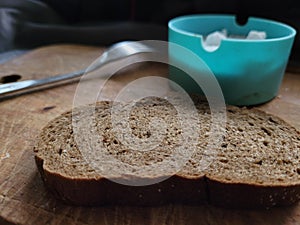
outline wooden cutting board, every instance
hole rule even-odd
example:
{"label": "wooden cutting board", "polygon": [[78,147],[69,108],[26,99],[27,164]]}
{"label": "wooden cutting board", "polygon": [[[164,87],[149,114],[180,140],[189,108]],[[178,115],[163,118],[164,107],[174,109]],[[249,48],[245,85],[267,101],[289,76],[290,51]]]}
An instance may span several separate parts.
{"label": "wooden cutting board", "polygon": [[[273,224],[288,225],[300,225],[300,204],[284,208],[277,208],[265,211],[255,210],[229,210],[208,206],[171,205],[156,207],[102,207],[88,208],[67,206],[56,200],[45,190],[35,165],[32,148],[41,128],[49,121],[63,112],[68,110],[72,107],[74,94],[76,90],[76,82],[45,90],[33,92],[4,100],[0,102],[0,224],[63,224],[118,224],[134,225],[141,224],[180,224],[241,225],[252,224],[269,225]],[[101,53],[104,49],[95,47],[74,45],[55,45],[37,49],[0,66],[0,77],[16,74],[22,75],[22,79],[40,78],[73,71],[84,68],[92,63]],[[286,74],[278,97],[269,103],[258,107],[281,117],[300,129],[300,74]],[[109,82],[105,89],[107,99],[113,97],[128,81],[147,75],[166,75],[166,66],[155,63],[147,63],[131,67],[121,72]]]}

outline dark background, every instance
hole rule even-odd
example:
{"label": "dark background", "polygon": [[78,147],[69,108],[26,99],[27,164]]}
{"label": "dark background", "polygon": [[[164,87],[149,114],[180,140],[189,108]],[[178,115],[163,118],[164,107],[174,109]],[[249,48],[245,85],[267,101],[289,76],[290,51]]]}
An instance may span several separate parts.
{"label": "dark background", "polygon": [[[7,51],[13,49],[28,49],[47,44],[60,43],[76,43],[96,45],[108,45],[121,40],[130,39],[134,40],[153,39],[167,40],[167,23],[170,19],[180,15],[188,14],[207,13],[214,13],[235,14],[240,23],[245,23],[249,16],[253,16],[271,19],[286,23],[294,27],[298,31],[300,28],[300,1],[294,0],[274,0],[272,1],[260,0],[153,0],[149,1],[145,0],[0,0],[0,52]],[[300,61],[300,42],[298,34],[293,49],[291,59]]]}

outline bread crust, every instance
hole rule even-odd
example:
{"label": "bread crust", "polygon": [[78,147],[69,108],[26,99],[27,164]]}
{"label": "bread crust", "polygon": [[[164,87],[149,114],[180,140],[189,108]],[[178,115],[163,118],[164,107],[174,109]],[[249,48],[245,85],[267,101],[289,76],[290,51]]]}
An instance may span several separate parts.
{"label": "bread crust", "polygon": [[204,176],[198,178],[190,179],[175,175],[160,183],[142,187],[122,185],[103,178],[95,180],[85,179],[76,179],[76,181],[48,171],[43,169],[43,159],[36,156],[35,160],[42,179],[48,190],[59,200],[61,200],[68,204],[86,206],[115,205],[153,206],[173,203],[194,204],[211,204],[217,206],[228,208],[243,208],[248,209],[259,208],[263,208],[267,209],[276,206],[286,206],[296,203],[300,198],[300,185],[280,186],[267,186],[242,183],[229,183]]}
{"label": "bread crust", "polygon": [[207,178],[207,188],[209,191],[207,198],[210,203],[217,206],[229,208],[246,208],[244,209],[263,208],[268,209],[277,206],[285,206],[293,204],[299,201],[300,185],[264,185],[241,183],[227,183],[223,181],[217,180],[213,178]]}
{"label": "bread crust", "polygon": [[62,200],[68,204],[86,206],[115,205],[127,205],[146,206],[161,205],[173,203],[196,204],[202,204],[206,203],[207,198],[205,178],[203,176],[191,178],[186,178],[181,176],[175,175],[161,182],[146,186],[129,186],[116,183],[105,178],[95,179],[72,179],[65,177],[60,174],[48,171],[43,168],[43,160],[36,155],[35,160],[43,181],[49,191],[58,199]]}

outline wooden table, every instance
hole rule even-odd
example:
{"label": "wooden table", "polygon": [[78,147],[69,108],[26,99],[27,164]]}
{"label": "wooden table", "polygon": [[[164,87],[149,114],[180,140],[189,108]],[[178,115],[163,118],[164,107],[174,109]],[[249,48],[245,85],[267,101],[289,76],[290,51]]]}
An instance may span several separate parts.
{"label": "wooden table", "polygon": [[[267,211],[253,210],[229,210],[208,206],[169,205],[157,207],[105,207],[89,208],[68,206],[54,199],[45,189],[40,178],[35,165],[32,148],[35,142],[35,138],[46,123],[63,112],[71,108],[73,99],[77,84],[72,83],[49,89],[30,93],[5,100],[0,102],[0,219],[0,224],[80,224],[134,224],[175,224],[246,225],[269,225],[273,224],[288,225],[300,225],[300,204],[285,208],[275,208]],[[39,78],[72,71],[86,67],[101,54],[103,49],[89,46],[67,45],[56,45],[37,49],[0,66],[0,77],[15,74],[21,75],[23,79]],[[264,110],[279,116],[300,129],[300,74],[286,73],[278,97],[266,104],[258,106]],[[146,63],[120,72],[121,74],[114,77],[106,87],[107,97],[115,95],[125,83],[136,78],[155,73],[154,75],[166,74],[166,66],[155,63]]]}

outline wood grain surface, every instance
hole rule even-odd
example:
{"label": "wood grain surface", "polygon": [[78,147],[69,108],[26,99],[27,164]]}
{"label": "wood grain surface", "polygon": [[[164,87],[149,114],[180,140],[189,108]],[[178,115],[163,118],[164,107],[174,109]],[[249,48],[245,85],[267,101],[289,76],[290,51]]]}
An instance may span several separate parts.
{"label": "wood grain surface", "polygon": [[[104,207],[75,207],[66,205],[55,199],[45,189],[38,173],[34,160],[32,148],[35,142],[35,138],[39,133],[41,128],[50,120],[72,107],[74,94],[76,90],[77,83],[75,82],[44,90],[31,92],[21,96],[12,96],[7,99],[0,101],[0,224],[59,224],[63,225],[72,224],[104,224],[109,225],[113,224],[120,225],[157,224],[168,225],[175,224],[184,225],[188,224],[233,225],[300,225],[300,204],[283,208],[276,208],[269,210],[228,210],[205,205],[201,206],[175,205],[169,205],[157,207],[120,207],[116,206]],[[55,45],[37,49],[0,66],[0,77],[15,74],[21,75],[23,79],[39,78],[81,69],[92,63],[101,53],[103,49],[89,46],[67,45]],[[257,107],[281,117],[296,127],[300,130],[300,74],[286,73],[279,96],[268,103]],[[167,66],[155,63],[137,65],[120,72],[107,84],[105,90],[107,98],[114,96],[128,82],[139,77],[151,74],[165,76]]]}

